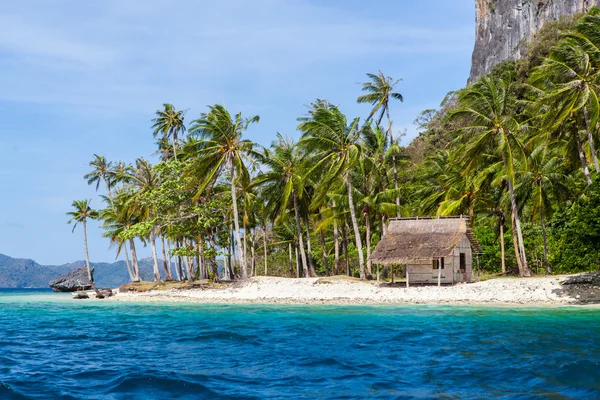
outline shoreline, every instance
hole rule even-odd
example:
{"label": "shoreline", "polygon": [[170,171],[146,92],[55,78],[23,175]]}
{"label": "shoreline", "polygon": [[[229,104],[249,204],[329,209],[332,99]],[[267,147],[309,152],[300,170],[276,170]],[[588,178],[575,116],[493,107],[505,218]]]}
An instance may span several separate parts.
{"label": "shoreline", "polygon": [[377,285],[375,281],[360,281],[352,279],[326,278],[291,278],[257,277],[222,288],[152,290],[147,292],[120,292],[107,300],[121,302],[205,304],[308,305],[372,306],[407,305],[518,307],[552,307],[581,306],[591,308],[600,306],[600,287],[591,287],[579,292],[560,283],[570,276],[560,276],[525,278],[501,278],[472,283],[449,286],[412,286],[408,288],[400,286]]}

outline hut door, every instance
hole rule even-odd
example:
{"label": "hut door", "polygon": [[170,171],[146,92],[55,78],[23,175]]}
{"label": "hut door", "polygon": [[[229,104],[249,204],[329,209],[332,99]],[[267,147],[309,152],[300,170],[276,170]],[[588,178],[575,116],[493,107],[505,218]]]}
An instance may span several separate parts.
{"label": "hut door", "polygon": [[460,281],[463,282],[467,280],[466,277],[466,254],[464,253],[460,253],[459,267],[459,271]]}

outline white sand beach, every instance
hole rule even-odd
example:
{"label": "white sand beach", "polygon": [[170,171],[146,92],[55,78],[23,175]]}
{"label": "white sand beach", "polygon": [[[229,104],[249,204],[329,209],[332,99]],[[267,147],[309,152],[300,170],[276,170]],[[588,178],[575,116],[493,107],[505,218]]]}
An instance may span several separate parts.
{"label": "white sand beach", "polygon": [[224,303],[235,304],[270,303],[285,304],[435,304],[478,305],[561,305],[593,303],[596,293],[600,296],[600,288],[586,286],[583,297],[573,286],[566,287],[560,284],[569,276],[553,276],[549,277],[519,278],[502,278],[473,283],[450,286],[413,286],[406,288],[403,283],[393,287],[371,281],[360,281],[352,279],[328,278],[313,278],[301,279],[266,277],[256,277],[219,289],[156,290],[139,293],[119,293],[111,299],[117,301]]}

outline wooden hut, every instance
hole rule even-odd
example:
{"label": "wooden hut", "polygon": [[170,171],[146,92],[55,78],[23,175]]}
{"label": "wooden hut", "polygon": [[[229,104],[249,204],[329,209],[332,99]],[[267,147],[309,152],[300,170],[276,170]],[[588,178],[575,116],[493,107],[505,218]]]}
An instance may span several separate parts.
{"label": "wooden hut", "polygon": [[403,264],[405,268],[407,283],[434,284],[453,284],[461,282],[471,282],[474,278],[473,256],[481,253],[481,248],[471,229],[469,217],[424,217],[391,219],[387,231],[376,247],[370,258],[373,263],[384,265]]}

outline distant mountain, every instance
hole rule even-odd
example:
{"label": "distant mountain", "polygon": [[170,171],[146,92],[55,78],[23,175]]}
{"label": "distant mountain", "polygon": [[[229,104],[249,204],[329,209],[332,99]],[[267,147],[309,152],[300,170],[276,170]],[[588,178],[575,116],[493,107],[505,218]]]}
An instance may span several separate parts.
{"label": "distant mountain", "polygon": [[[85,261],[76,261],[71,263],[58,266],[48,266],[39,264],[30,259],[19,259],[0,254],[0,288],[48,288],[48,282],[53,279],[70,271],[85,265]],[[94,277],[96,282],[99,287],[117,287],[124,283],[129,282],[129,278],[125,261],[118,261],[113,263],[90,263],[95,268]],[[152,258],[139,259],[140,272],[143,280],[152,280]]]}

